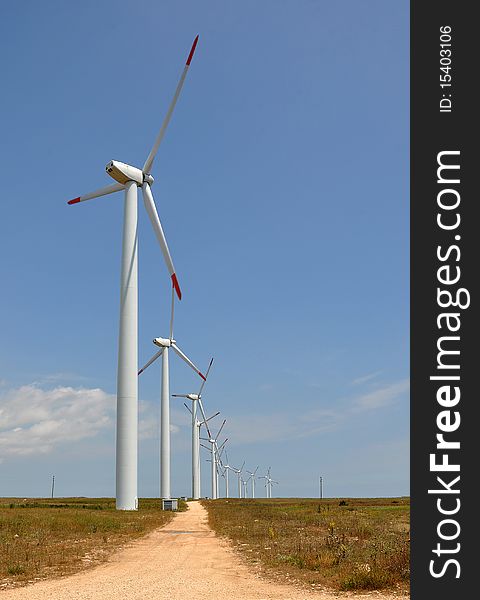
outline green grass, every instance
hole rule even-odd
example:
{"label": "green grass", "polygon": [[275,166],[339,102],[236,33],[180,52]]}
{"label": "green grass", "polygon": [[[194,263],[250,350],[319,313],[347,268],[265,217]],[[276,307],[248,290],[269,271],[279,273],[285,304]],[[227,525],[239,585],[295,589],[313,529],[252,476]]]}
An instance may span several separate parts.
{"label": "green grass", "polygon": [[[24,500],[9,498],[0,500],[0,583],[3,587],[22,584],[44,578],[72,573],[103,561],[114,551],[124,544],[165,524],[172,518],[172,512],[162,512],[159,499],[140,499],[138,511],[116,511],[114,498],[80,498],[30,499]],[[179,510],[186,510],[186,504],[179,499]]]}
{"label": "green grass", "polygon": [[340,590],[371,590],[391,588],[407,591],[409,582],[409,525],[410,507],[409,498],[369,499],[238,499],[203,501],[208,510],[210,525],[218,534],[230,538],[247,559],[261,567],[266,573],[308,585],[324,585]]}

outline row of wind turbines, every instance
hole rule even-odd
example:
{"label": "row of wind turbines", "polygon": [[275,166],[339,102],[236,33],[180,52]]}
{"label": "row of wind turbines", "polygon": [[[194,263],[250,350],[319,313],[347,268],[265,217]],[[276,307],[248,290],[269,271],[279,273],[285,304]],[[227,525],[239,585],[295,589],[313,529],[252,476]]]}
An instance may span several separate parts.
{"label": "row of wind turbines", "polygon": [[[205,379],[202,383],[198,394],[176,394],[172,396],[186,398],[192,401],[192,407],[185,405],[192,417],[192,498],[197,499],[201,498],[200,483],[200,447],[206,448],[210,456],[209,460],[211,469],[211,498],[216,499],[220,497],[219,475],[225,478],[225,497],[230,498],[229,473],[230,471],[237,476],[238,490],[238,498],[248,498],[248,482],[251,482],[251,497],[255,499],[255,479],[265,479],[266,495],[271,499],[272,486],[279,483],[273,480],[270,475],[271,467],[268,468],[266,475],[257,477],[258,466],[252,471],[244,471],[249,475],[245,480],[242,476],[245,460],[240,468],[230,465],[226,449],[227,437],[223,442],[219,442],[220,435],[226,423],[225,418],[216,435],[212,434],[209,425],[209,421],[218,416],[219,412],[209,417],[206,416],[202,399],[202,392],[213,362],[213,357],[209,365]],[[202,438],[200,432],[203,424],[208,437]],[[198,417],[198,408],[200,410],[202,421]],[[210,445],[202,444],[200,440],[208,443]],[[225,461],[221,458],[225,452]]]}
{"label": "row of wind turbines", "polygon": [[[254,471],[245,471],[248,475],[245,480],[242,476],[243,469],[245,465],[245,461],[240,468],[236,468],[228,464],[228,457],[225,451],[226,461],[224,464],[221,458],[221,446],[217,462],[217,475],[215,495],[212,484],[212,498],[215,499],[219,498],[218,475],[219,471],[225,480],[225,498],[230,498],[229,477],[228,472],[230,471],[237,476],[238,494],[238,498],[255,498],[255,481],[258,479],[265,479],[266,498],[271,498],[273,484],[278,484],[278,481],[274,481],[270,475],[271,467],[268,468],[266,475],[262,476],[256,476],[259,467],[257,466]],[[248,491],[248,483],[251,482],[250,495]]]}
{"label": "row of wind turbines", "polygon": [[[199,389],[197,393],[179,394],[172,394],[172,397],[190,399],[191,405],[183,404],[191,415],[191,470],[192,476],[191,497],[196,500],[202,497],[201,490],[200,448],[204,447],[208,451],[211,470],[211,498],[216,499],[220,497],[219,475],[225,478],[225,498],[230,498],[229,475],[230,470],[237,476],[239,498],[255,497],[255,479],[265,479],[266,497],[271,498],[273,484],[279,484],[270,477],[271,467],[268,468],[266,475],[257,477],[258,465],[254,471],[244,470],[248,477],[244,479],[242,475],[245,467],[245,460],[239,469],[229,464],[226,448],[227,438],[220,443],[219,438],[227,421],[224,419],[216,435],[212,434],[208,423],[219,415],[218,411],[209,417],[206,416],[202,395],[203,390],[213,364],[212,358]],[[155,359],[155,355],[139,373],[143,372]],[[201,437],[201,427],[204,426],[207,437]],[[248,494],[248,485],[251,481],[251,495]],[[224,453],[226,461],[222,459]],[[203,444],[202,441],[207,443],[210,445]]]}
{"label": "row of wind turbines", "polygon": [[[246,497],[248,482],[251,481],[251,496],[255,495],[256,470],[246,479],[242,478],[243,466],[238,470],[222,461],[226,440],[218,445],[218,439],[225,421],[214,438],[207,423],[220,413],[207,418],[201,398],[202,391],[213,362],[213,358],[205,376],[179,347],[173,335],[175,296],[181,301],[182,293],[152,192],[154,181],[151,170],[185,81],[198,41],[198,34],[193,43],[178,84],[157,137],[141,169],[115,160],[110,161],[105,168],[108,175],[114,179],[115,183],[70,200],[67,204],[72,205],[124,190],[124,211],[120,287],[120,314],[117,379],[116,448],[116,509],[121,510],[138,510],[138,377],[158,359],[162,358],[160,447],[160,498],[171,499],[169,358],[171,350],[189,366],[203,380],[198,393],[173,395],[191,400],[190,410],[192,418],[192,498],[200,498],[200,429],[204,424],[208,437],[204,439],[209,445],[212,480],[212,498],[218,498],[218,476],[220,472],[225,477],[227,498],[229,494],[228,472],[233,471],[238,477],[238,497]],[[139,370],[138,361],[138,187],[142,192],[143,202],[165,261],[171,280],[171,304],[169,337],[155,337],[153,343],[159,348],[149,361]],[[267,497],[271,497],[273,481],[269,469],[264,477]]]}

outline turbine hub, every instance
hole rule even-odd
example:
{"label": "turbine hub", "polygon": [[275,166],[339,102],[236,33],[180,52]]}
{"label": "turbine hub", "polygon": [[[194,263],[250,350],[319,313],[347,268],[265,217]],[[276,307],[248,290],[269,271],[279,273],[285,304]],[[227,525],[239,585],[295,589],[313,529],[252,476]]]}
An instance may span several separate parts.
{"label": "turbine hub", "polygon": [[145,173],[143,174],[144,178],[144,182],[147,182],[150,186],[153,185],[154,181],[154,179],[152,175],[150,174],[145,174]]}

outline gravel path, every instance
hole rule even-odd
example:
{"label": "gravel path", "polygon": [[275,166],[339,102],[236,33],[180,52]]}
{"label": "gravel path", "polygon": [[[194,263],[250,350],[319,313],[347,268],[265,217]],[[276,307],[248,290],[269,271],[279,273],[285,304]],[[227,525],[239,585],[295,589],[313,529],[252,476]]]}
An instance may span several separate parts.
{"label": "gravel path", "polygon": [[0,592],[0,600],[219,600],[332,600],[336,598],[348,598],[378,600],[398,600],[398,596],[375,593],[357,595],[302,591],[293,587],[273,583],[260,578],[250,570],[230,548],[226,542],[217,538],[207,524],[207,512],[199,502],[190,502],[188,511],[176,514],[170,523],[116,553],[105,563],[90,570],[63,578],[39,582],[29,586]]}

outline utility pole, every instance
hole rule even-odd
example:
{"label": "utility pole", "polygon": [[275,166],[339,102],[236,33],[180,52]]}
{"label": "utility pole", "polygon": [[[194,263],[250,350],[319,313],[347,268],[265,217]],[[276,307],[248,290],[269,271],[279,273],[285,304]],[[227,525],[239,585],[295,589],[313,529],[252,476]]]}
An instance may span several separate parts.
{"label": "utility pole", "polygon": [[52,475],[52,481],[51,496],[52,500],[54,498],[54,494],[55,480],[55,475]]}

